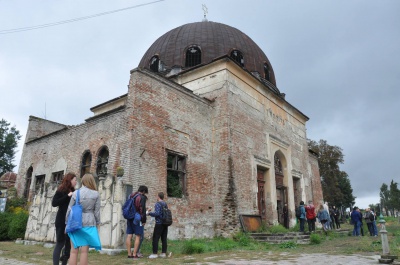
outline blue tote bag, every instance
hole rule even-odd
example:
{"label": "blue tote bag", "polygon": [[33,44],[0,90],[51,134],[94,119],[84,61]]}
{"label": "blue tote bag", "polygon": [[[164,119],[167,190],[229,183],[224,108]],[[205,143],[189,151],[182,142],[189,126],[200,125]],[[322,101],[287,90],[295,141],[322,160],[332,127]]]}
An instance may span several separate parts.
{"label": "blue tote bag", "polygon": [[82,228],[82,207],[80,203],[80,190],[78,190],[77,193],[76,200],[75,204],[71,207],[71,210],[68,219],[66,229],[66,233],[68,233],[73,232]]}

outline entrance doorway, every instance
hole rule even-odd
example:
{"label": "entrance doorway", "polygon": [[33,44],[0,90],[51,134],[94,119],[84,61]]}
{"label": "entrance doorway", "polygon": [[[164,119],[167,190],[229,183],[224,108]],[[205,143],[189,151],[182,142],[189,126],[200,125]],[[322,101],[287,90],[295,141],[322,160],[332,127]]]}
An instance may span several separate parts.
{"label": "entrance doorway", "polygon": [[266,171],[261,169],[257,169],[257,184],[258,188],[257,197],[258,206],[259,214],[264,222],[266,219],[266,212],[265,193],[265,175]]}

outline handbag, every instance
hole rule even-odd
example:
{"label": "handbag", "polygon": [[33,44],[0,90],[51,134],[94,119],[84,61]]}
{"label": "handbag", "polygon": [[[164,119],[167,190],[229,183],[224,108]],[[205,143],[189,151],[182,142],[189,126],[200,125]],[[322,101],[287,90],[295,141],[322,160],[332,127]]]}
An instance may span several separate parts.
{"label": "handbag", "polygon": [[80,203],[80,190],[78,190],[77,193],[76,200],[75,204],[71,207],[70,214],[69,213],[66,229],[66,233],[70,233],[80,229],[82,228],[82,206]]}

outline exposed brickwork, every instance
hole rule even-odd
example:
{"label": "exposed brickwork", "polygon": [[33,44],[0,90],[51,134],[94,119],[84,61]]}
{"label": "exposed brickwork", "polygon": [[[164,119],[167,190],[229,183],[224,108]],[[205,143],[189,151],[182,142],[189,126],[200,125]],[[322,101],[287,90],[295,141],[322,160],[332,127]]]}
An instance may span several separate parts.
{"label": "exposed brickwork", "polygon": [[[167,154],[169,150],[186,156],[186,193],[184,198],[168,198],[167,202],[173,213],[174,223],[169,232],[169,238],[211,237],[217,235],[226,236],[240,229],[239,214],[258,214],[256,169],[261,166],[266,172],[266,204],[269,224],[277,222],[275,181],[273,163],[276,151],[282,156],[284,163],[285,184],[288,188],[289,210],[294,211],[292,171],[302,180],[299,194],[304,194],[303,200],[322,198],[317,162],[314,157],[310,157],[307,149],[305,123],[307,118],[268,91],[259,83],[251,83],[256,79],[245,76],[238,77],[234,67],[227,70],[219,78],[208,79],[211,84],[196,77],[197,86],[212,86],[213,90],[205,91],[200,97],[184,87],[146,70],[132,70],[125,108],[89,119],[85,123],[67,128],[30,142],[24,146],[19,170],[18,189],[22,192],[28,167],[33,166],[33,176],[45,174],[48,183],[52,172],[61,170],[79,172],[83,153],[88,150],[92,155],[91,171],[95,172],[98,153],[101,147],[107,146],[109,151],[108,171],[109,176],[99,182],[102,201],[102,223],[101,234],[108,238],[103,244],[115,247],[123,245],[124,221],[120,213],[120,206],[125,196],[124,185],[131,185],[135,191],[141,183],[149,187],[149,205],[153,207],[158,191],[167,191]],[[54,191],[51,185],[47,191],[35,196],[27,231],[27,239],[54,240],[53,224],[56,210],[47,205]],[[117,166],[122,166],[126,172],[122,180],[115,180]],[[31,188],[33,192],[35,179],[33,178]],[[32,123],[29,130],[36,130]]]}

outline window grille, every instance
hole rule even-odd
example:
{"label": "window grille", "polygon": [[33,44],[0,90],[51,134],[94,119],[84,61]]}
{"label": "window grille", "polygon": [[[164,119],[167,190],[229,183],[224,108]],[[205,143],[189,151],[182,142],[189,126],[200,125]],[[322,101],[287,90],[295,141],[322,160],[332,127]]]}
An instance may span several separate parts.
{"label": "window grille", "polygon": [[86,151],[83,156],[82,158],[81,167],[81,172],[80,177],[87,173],[90,173],[90,170],[92,158],[90,151]]}
{"label": "window grille", "polygon": [[169,152],[167,156],[167,195],[170,197],[182,198],[185,194],[186,176],[186,157],[184,156]]}
{"label": "window grille", "polygon": [[36,194],[41,193],[43,193],[44,189],[45,177],[45,175],[40,175],[36,176],[35,186],[35,190]]}
{"label": "window grille", "polygon": [[109,152],[107,148],[108,147],[103,147],[100,151],[98,156],[97,161],[96,173],[98,177],[105,177],[107,173],[107,168],[109,156]]}
{"label": "window grille", "polygon": [[52,182],[57,184],[61,183],[62,180],[64,175],[64,171],[59,171],[57,172],[53,172],[52,175]]}

